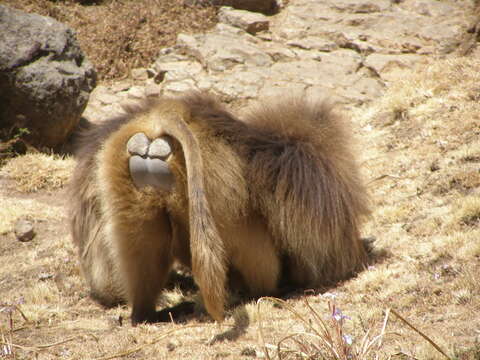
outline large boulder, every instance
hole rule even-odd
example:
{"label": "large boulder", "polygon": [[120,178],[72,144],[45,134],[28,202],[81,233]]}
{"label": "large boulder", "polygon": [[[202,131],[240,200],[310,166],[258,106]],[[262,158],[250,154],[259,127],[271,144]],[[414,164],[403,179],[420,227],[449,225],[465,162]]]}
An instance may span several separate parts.
{"label": "large boulder", "polygon": [[40,147],[58,148],[65,141],[77,124],[88,101],[89,95],[96,83],[96,73],[90,62],[86,58],[77,43],[73,30],[49,17],[26,13],[0,5],[0,129],[4,133],[13,128],[28,129],[27,139],[32,145]]}

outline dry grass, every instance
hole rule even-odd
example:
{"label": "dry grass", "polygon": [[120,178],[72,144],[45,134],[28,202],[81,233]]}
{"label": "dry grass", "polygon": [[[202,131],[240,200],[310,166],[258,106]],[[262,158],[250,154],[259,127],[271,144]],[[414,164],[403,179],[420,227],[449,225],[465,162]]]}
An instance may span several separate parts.
{"label": "dry grass", "polygon": [[[0,291],[7,310],[0,312],[0,340],[7,348],[4,358],[75,359],[240,359],[259,358],[282,359],[443,359],[442,351],[454,360],[475,360],[480,358],[480,284],[477,277],[480,272],[480,192],[478,175],[480,168],[480,107],[479,98],[480,60],[461,58],[433,62],[413,72],[400,73],[385,96],[367,108],[355,110],[352,116],[360,121],[362,142],[369,145],[363,152],[363,166],[375,204],[372,219],[365,225],[364,234],[376,237],[375,248],[382,256],[356,277],[329,289],[330,294],[299,296],[282,300],[263,300],[258,308],[253,302],[233,308],[222,325],[215,324],[202,314],[190,318],[186,324],[168,324],[129,326],[129,307],[102,309],[91,300],[78,270],[75,251],[70,242],[63,205],[68,201],[60,190],[52,190],[50,186],[27,195],[17,192],[12,171],[1,170],[4,177],[9,176],[9,187],[1,187],[0,224],[7,223],[17,216],[25,214],[40,220],[38,236],[30,243],[18,243],[9,232],[0,236]],[[188,295],[175,290],[166,294],[158,305],[171,305]],[[51,177],[68,169],[63,160],[55,158],[59,168],[51,167]],[[13,168],[34,166],[20,158]],[[349,318],[331,316],[340,314],[333,310],[333,296],[336,309],[340,308]]]}
{"label": "dry grass", "polygon": [[129,76],[131,68],[146,67],[152,64],[162,48],[174,45],[178,32],[192,33],[206,30],[216,23],[216,8],[212,6],[196,7],[182,5],[184,0],[129,0],[77,1],[25,0],[2,0],[2,3],[27,12],[33,12],[51,17],[70,26],[77,31],[77,36],[81,47],[96,68],[100,79],[114,79]]}
{"label": "dry grass", "polygon": [[18,219],[23,218],[35,219],[38,222],[44,222],[60,218],[64,216],[64,210],[56,206],[50,206],[47,204],[30,199],[9,198],[2,196],[2,201],[0,209],[0,234],[4,234],[13,230],[13,226]]}
{"label": "dry grass", "polygon": [[[480,136],[480,106],[478,100],[480,73],[480,61],[472,58],[459,58],[429,63],[412,73],[400,72],[384,97],[368,108],[359,110],[354,114],[360,118],[371,147],[366,153],[365,165],[367,176],[373,180],[370,186],[377,204],[373,219],[366,230],[377,236],[377,246],[387,249],[391,256],[386,262],[375,266],[374,277],[371,271],[362,273],[356,281],[351,283],[347,293],[370,294],[377,298],[378,304],[389,302],[439,341],[452,358],[471,359],[478,357],[478,336],[480,329],[480,321],[471,319],[480,309],[480,285],[474,282],[472,274],[480,272],[478,230],[480,187],[480,159],[479,154]],[[420,359],[438,358],[427,345],[407,345],[409,336],[403,329],[398,329],[403,338],[398,340],[399,348],[411,347],[408,352]],[[355,309],[361,313],[364,306],[359,305]]]}
{"label": "dry grass", "polygon": [[69,179],[75,163],[72,158],[62,158],[56,155],[51,155],[40,153],[36,153],[17,157],[10,159],[0,170],[0,176],[14,180],[16,190],[26,193],[36,192],[43,189],[49,191],[56,190],[65,186]]}
{"label": "dry grass", "polygon": [[290,312],[298,323],[295,330],[289,332],[275,344],[270,344],[265,341],[262,321],[260,321],[260,332],[266,357],[270,359],[274,358],[283,359],[315,359],[338,360],[363,360],[370,359],[370,353],[381,348],[389,314],[388,310],[379,333],[375,335],[371,334],[371,329],[367,330],[362,338],[356,339],[350,335],[352,329],[348,327],[351,318],[343,313],[335,304],[334,300],[325,300],[328,306],[327,311],[319,311],[319,307],[313,305],[305,298],[304,303],[307,310],[306,314],[302,314],[285,301],[274,298],[263,298],[258,301],[258,314],[263,313],[259,305],[264,301],[270,301],[281,306]]}

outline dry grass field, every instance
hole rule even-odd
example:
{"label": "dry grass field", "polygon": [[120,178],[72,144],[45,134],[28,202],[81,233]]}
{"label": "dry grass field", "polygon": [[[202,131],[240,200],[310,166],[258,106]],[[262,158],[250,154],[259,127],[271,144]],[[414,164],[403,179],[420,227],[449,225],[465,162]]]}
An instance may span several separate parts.
{"label": "dry grass field", "polygon": [[[75,250],[70,242],[64,187],[74,165],[74,159],[31,154],[9,160],[0,170],[0,359],[343,359],[451,359],[472,360],[480,358],[480,61],[471,57],[431,62],[415,71],[400,71],[384,96],[368,106],[348,113],[358,125],[359,153],[374,205],[373,215],[364,228],[364,236],[375,236],[375,258],[371,266],[356,277],[329,289],[282,299],[267,299],[232,307],[224,324],[216,324],[200,311],[183,324],[170,323],[132,327],[129,322],[129,308],[123,307],[107,310],[101,308],[90,299],[78,269]],[[21,217],[31,218],[38,234],[31,242],[19,242],[11,230],[15,221]],[[158,306],[171,305],[185,298],[198,300],[195,291],[176,289],[164,292]]]}
{"label": "dry grass field", "polygon": [[36,13],[42,15],[50,16],[76,30],[78,42],[88,58],[94,65],[100,80],[116,79],[129,76],[132,68],[147,67],[152,64],[158,55],[161,48],[174,45],[178,32],[189,33],[201,32],[213,26],[216,22],[217,9],[213,6],[186,6],[182,0],[33,0],[0,0],[0,4],[8,5],[23,11]]}

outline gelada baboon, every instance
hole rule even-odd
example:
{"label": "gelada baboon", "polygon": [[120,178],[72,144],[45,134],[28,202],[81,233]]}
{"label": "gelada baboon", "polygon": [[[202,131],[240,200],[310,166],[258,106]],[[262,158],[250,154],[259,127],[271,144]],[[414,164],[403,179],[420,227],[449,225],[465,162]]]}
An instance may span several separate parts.
{"label": "gelada baboon", "polygon": [[229,271],[238,274],[253,296],[275,294],[281,280],[300,287],[313,287],[343,279],[360,269],[366,261],[366,251],[359,237],[359,225],[368,211],[368,200],[352,152],[349,126],[324,103],[313,103],[296,98],[254,108],[241,122],[210,96],[199,93],[190,93],[180,98],[149,101],[126,115],[98,125],[85,134],[78,153],[78,163],[72,181],[72,204],[71,208],[73,240],[79,247],[82,268],[94,298],[107,306],[126,299],[132,306],[132,323],[159,321],[154,304],[175,261],[191,268],[209,314],[216,320],[222,320]]}

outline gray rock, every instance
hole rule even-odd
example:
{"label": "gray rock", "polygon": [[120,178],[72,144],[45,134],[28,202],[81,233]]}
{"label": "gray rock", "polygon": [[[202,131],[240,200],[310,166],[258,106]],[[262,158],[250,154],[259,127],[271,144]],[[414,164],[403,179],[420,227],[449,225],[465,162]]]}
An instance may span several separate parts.
{"label": "gray rock", "polygon": [[187,80],[177,81],[173,81],[165,84],[163,88],[163,94],[167,96],[177,96],[187,91],[192,90],[198,90],[196,83],[193,79],[185,79]]}
{"label": "gray rock", "polygon": [[333,2],[333,7],[341,11],[348,11],[354,13],[373,13],[387,10],[391,5],[391,0],[337,0]]}
{"label": "gray rock", "polygon": [[127,92],[129,100],[130,99],[142,99],[146,96],[144,87],[140,86],[132,86]]}
{"label": "gray rock", "polygon": [[14,226],[14,232],[16,236],[17,239],[22,242],[26,242],[30,241],[34,238],[36,234],[32,223],[30,220],[25,219],[21,219],[17,220]]}
{"label": "gray rock", "polygon": [[145,95],[148,97],[158,97],[161,93],[161,87],[154,82],[150,82],[145,85]]}
{"label": "gray rock", "polygon": [[243,356],[256,357],[257,355],[257,351],[254,349],[256,348],[250,347],[249,346],[242,349],[240,354]]}
{"label": "gray rock", "polygon": [[30,134],[27,140],[35,146],[56,148],[63,143],[77,124],[88,101],[89,95],[96,82],[96,74],[91,64],[85,57],[77,43],[74,31],[49,17],[45,17],[34,14],[29,14],[0,5],[0,105],[0,128],[27,128]]}
{"label": "gray rock", "polygon": [[[260,97],[279,97],[297,94],[314,97],[328,97],[334,102],[339,102],[349,107],[364,103],[382,95],[388,82],[398,75],[396,68],[410,68],[427,58],[425,54],[434,55],[450,52],[467,31],[474,9],[472,2],[460,3],[456,0],[431,1],[427,0],[291,0],[280,13],[266,18],[269,24],[269,30],[252,34],[248,32],[248,26],[235,17],[239,14],[249,17],[259,15],[231,9],[220,10],[221,22],[205,34],[188,35],[180,34],[174,47],[162,49],[153,67],[159,79],[148,79],[145,84],[145,94],[178,95],[186,91],[197,89],[214,92],[220,99],[228,102],[240,112],[245,104]],[[95,100],[90,106],[103,118],[102,114],[115,110],[114,105]],[[118,98],[129,91],[119,92],[113,91],[113,96]],[[148,83],[154,81],[158,87],[150,89]],[[107,95],[100,100],[112,100]]]}
{"label": "gray rock", "polygon": [[273,63],[272,59],[260,46],[255,43],[254,37],[250,36],[243,36],[227,30],[226,25],[213,32],[192,36],[180,34],[177,41],[185,48],[183,49],[194,57],[205,67],[211,71],[222,72],[240,64],[251,66],[255,66],[268,67]]}
{"label": "gray rock", "polygon": [[202,65],[197,62],[189,60],[191,61],[181,61],[165,62],[161,62],[157,61],[154,65],[155,70],[160,73],[164,73],[164,81],[175,80],[180,80],[192,78],[197,77],[202,71]]}
{"label": "gray rock", "polygon": [[[111,87],[111,91],[114,93],[125,91],[129,89],[132,85],[131,81],[129,80],[121,80],[119,81],[114,83]],[[97,86],[94,91],[95,92],[101,86]]]}
{"label": "gray rock", "polygon": [[316,50],[324,52],[328,52],[339,49],[339,46],[335,42],[330,40],[319,37],[303,37],[305,38],[291,40],[286,43],[290,46],[295,47],[306,50]]}
{"label": "gray rock", "polygon": [[131,70],[131,75],[134,80],[144,81],[145,80],[149,78],[149,74],[147,69],[143,68],[136,68]]}
{"label": "gray rock", "polygon": [[450,18],[454,15],[459,12],[459,8],[454,5],[454,4],[442,1],[433,2],[429,0],[409,0],[409,1],[400,2],[399,6],[404,9],[421,15],[428,16],[433,16],[437,17],[442,16]]}
{"label": "gray rock", "polygon": [[[307,87],[304,83],[300,82],[280,80],[265,83],[264,87],[259,91],[259,97],[269,99],[276,99],[291,95],[300,96],[304,94]],[[323,94],[327,93],[323,87],[321,93]]]}
{"label": "gray rock", "polygon": [[377,75],[386,80],[388,80],[388,73],[396,68],[412,68],[415,64],[419,63],[424,60],[424,56],[413,54],[371,54],[365,59],[364,64],[366,67],[374,71]]}
{"label": "gray rock", "polygon": [[285,61],[289,61],[293,60],[297,57],[296,56],[295,52],[288,48],[277,43],[269,42],[271,43],[266,43],[264,47],[265,52],[271,57],[274,62]]}
{"label": "gray rock", "polygon": [[265,31],[269,29],[269,22],[268,18],[264,15],[243,10],[238,10],[228,7],[222,7],[219,12],[218,17],[221,22],[240,28],[251,34],[255,34],[261,31]]}
{"label": "gray rock", "polygon": [[233,70],[235,71],[220,75],[214,80],[216,80],[212,87],[214,91],[227,101],[256,98],[258,95],[259,89],[262,83],[263,83],[268,72],[264,71],[255,71],[243,66],[239,66]]}
{"label": "gray rock", "polygon": [[[96,95],[97,100],[101,102],[103,104],[112,104],[118,101],[118,97],[113,94],[113,93],[105,91],[101,92],[97,92],[97,97]],[[102,88],[105,88],[103,85]]]}
{"label": "gray rock", "polygon": [[246,10],[255,12],[259,12],[269,14],[277,10],[279,6],[276,0],[184,0],[184,3],[188,5],[209,4],[224,6],[229,6],[238,9]]}

